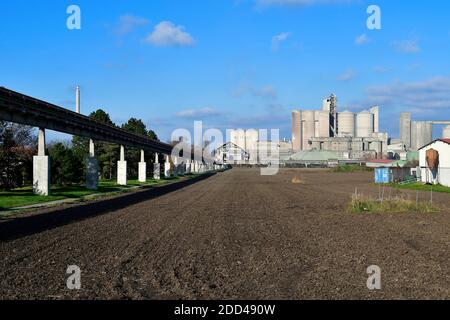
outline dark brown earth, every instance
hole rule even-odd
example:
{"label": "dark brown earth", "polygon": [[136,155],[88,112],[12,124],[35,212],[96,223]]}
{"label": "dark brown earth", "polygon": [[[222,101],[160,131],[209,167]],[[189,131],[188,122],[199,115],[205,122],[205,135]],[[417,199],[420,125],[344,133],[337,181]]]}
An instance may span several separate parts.
{"label": "dark brown earth", "polygon": [[[260,176],[257,169],[234,169],[182,188],[163,191],[146,191],[108,202],[98,202],[76,207],[56,208],[0,222],[0,299],[123,299],[342,299],[383,299],[450,298],[450,194],[434,194],[434,200],[445,208],[441,214],[352,214],[345,211],[355,189],[367,195],[378,195],[378,187],[373,185],[371,173],[337,174],[319,170],[282,170],[278,176]],[[78,265],[82,271],[82,290],[72,292],[66,288],[66,270],[68,265]],[[368,291],[366,268],[376,264],[382,269],[382,291]],[[405,197],[415,197],[415,192],[402,191]],[[293,177],[298,177],[304,183],[292,184]],[[421,198],[428,199],[429,193],[421,193]]]}

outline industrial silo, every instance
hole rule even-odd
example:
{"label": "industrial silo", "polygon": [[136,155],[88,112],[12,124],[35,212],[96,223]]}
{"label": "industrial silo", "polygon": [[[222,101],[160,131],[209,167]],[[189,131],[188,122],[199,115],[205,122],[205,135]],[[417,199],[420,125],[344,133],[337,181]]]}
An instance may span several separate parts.
{"label": "industrial silo", "polygon": [[245,130],[241,129],[237,129],[239,130],[236,130],[236,145],[245,150],[246,148],[246,135]]}
{"label": "industrial silo", "polygon": [[356,117],[356,136],[360,138],[369,137],[374,133],[374,114],[368,111],[363,111],[359,113],[358,113]]}
{"label": "industrial silo", "polygon": [[343,111],[345,112],[338,113],[338,136],[341,137],[354,137],[355,135],[355,115],[353,112],[347,111]]}
{"label": "industrial silo", "polygon": [[232,128],[229,132],[230,137],[228,138],[230,138],[230,142],[233,144],[237,144],[238,140],[237,142],[237,131],[233,129]]}
{"label": "industrial silo", "polygon": [[450,125],[445,127],[444,126],[443,131],[442,138],[446,139],[450,139]]}
{"label": "industrial silo", "polygon": [[379,107],[377,106],[375,106],[371,108],[370,111],[374,116],[374,132],[377,133],[379,132]]}
{"label": "industrial silo", "polygon": [[330,135],[330,115],[329,111],[317,110],[315,112],[315,137],[318,138],[318,137],[322,138],[329,137]]}
{"label": "industrial silo", "polygon": [[313,110],[305,110],[303,111],[302,112],[302,150],[309,150],[311,149],[311,145],[309,143],[310,140],[315,137],[315,111]]}
{"label": "industrial silo", "polygon": [[432,123],[430,122],[420,121],[416,121],[411,123],[411,147],[413,150],[417,150],[421,148],[431,142],[432,142]]}
{"label": "industrial silo", "polygon": [[412,132],[411,123],[411,113],[407,112],[400,114],[400,138],[403,144],[409,149],[411,146],[412,137],[411,136]]}
{"label": "industrial silo", "polygon": [[259,134],[258,130],[252,129],[248,129],[246,132],[246,151],[249,153],[250,157],[250,161],[256,163],[258,158],[257,159],[258,151],[258,146]]}
{"label": "industrial silo", "polygon": [[302,146],[301,125],[301,111],[292,111],[292,137],[293,151],[298,152],[302,150]]}

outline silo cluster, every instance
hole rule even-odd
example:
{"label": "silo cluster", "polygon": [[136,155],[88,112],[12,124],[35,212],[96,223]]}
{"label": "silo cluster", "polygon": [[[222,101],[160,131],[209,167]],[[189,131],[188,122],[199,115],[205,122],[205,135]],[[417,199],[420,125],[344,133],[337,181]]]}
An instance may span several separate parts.
{"label": "silo cluster", "polygon": [[417,150],[429,143],[432,142],[433,138],[432,132],[433,130],[431,121],[412,121],[411,113],[406,112],[400,114],[400,139],[406,150]]}
{"label": "silo cluster", "polygon": [[310,139],[317,137],[330,137],[330,113],[326,110],[296,110],[292,112],[292,133],[293,149],[296,151],[307,150],[311,150]]}
{"label": "silo cluster", "polygon": [[365,110],[361,112],[356,114],[349,111],[345,111],[338,114],[338,137],[351,137],[366,138],[370,137],[375,133],[379,132],[379,107],[375,107],[369,110]]}
{"label": "silo cluster", "polygon": [[230,133],[230,142],[236,145],[242,149],[250,153],[252,153],[252,151],[257,151],[259,138],[259,134],[258,130],[252,129],[245,130],[241,129],[236,129],[238,130],[230,130],[229,135]]}
{"label": "silo cluster", "polygon": [[432,132],[432,124],[431,122],[421,121],[414,121],[412,122],[411,123],[411,147],[413,150],[417,150],[424,146],[433,141]]}

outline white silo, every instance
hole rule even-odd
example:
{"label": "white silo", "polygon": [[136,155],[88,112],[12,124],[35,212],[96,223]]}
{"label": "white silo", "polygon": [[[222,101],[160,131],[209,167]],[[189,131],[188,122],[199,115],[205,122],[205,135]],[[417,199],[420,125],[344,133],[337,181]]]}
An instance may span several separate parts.
{"label": "white silo", "polygon": [[356,117],[356,136],[359,138],[366,137],[370,137],[374,132],[374,114],[368,111],[363,111],[359,113],[358,113]]}
{"label": "white silo", "polygon": [[313,110],[305,110],[303,111],[302,112],[302,128],[303,150],[309,150],[311,149],[311,145],[309,143],[310,139],[314,138],[315,136],[315,111]]}
{"label": "white silo", "polygon": [[421,148],[431,142],[432,142],[432,124],[431,122],[421,121],[414,121],[411,125],[411,147],[413,150],[417,150]]}
{"label": "white silo", "polygon": [[237,144],[237,131],[235,129],[231,129],[230,131],[229,129],[229,136],[230,134],[229,138],[231,143],[233,144]]}
{"label": "white silo", "polygon": [[246,146],[245,139],[245,131],[243,129],[239,129],[237,130],[236,131],[236,137],[237,137],[236,141],[236,145],[245,150]]}
{"label": "white silo", "polygon": [[379,132],[379,107],[377,106],[375,106],[371,108],[370,111],[374,116],[374,132],[377,133]]}
{"label": "white silo", "polygon": [[446,139],[450,139],[450,125],[445,127],[444,126],[443,131],[442,138]]}
{"label": "white silo", "polygon": [[338,113],[338,136],[341,137],[354,137],[355,135],[355,115],[353,112],[347,111],[343,111],[345,112]]}
{"label": "white silo", "polygon": [[249,154],[250,158],[250,161],[252,161],[256,163],[258,158],[258,147],[259,133],[257,130],[253,129],[248,129],[246,132],[246,150]]}
{"label": "white silo", "polygon": [[292,112],[292,137],[293,151],[298,152],[302,150],[302,142],[301,121],[301,112],[300,110],[296,110]]}

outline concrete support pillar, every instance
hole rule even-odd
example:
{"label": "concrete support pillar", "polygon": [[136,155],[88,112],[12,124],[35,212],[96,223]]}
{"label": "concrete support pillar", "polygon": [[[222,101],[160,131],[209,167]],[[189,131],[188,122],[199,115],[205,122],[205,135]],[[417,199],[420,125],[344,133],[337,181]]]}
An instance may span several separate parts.
{"label": "concrete support pillar", "polygon": [[159,161],[159,155],[157,152],[155,155],[155,161],[154,165],[153,176],[155,180],[160,180],[161,178],[161,167]]}
{"label": "concrete support pillar", "polygon": [[38,135],[38,155],[33,157],[33,192],[38,195],[49,196],[51,193],[50,186],[51,188],[50,173],[50,158],[45,155],[46,142],[45,141],[45,129],[40,127]]}
{"label": "concrete support pillar", "polygon": [[118,161],[117,170],[117,184],[119,185],[126,186],[127,184],[127,163],[125,160],[125,149],[123,145],[121,145],[120,148],[120,160]]}
{"label": "concrete support pillar", "polygon": [[196,173],[200,173],[200,168],[201,170],[200,166],[200,162],[196,162]]}
{"label": "concrete support pillar", "polygon": [[139,182],[144,183],[147,181],[147,165],[145,161],[145,157],[144,150],[141,150],[141,160],[139,164],[138,173],[138,178]]}
{"label": "concrete support pillar", "polygon": [[186,173],[186,160],[182,159],[182,161],[180,165],[179,164],[179,169],[178,171],[179,175],[185,175]]}
{"label": "concrete support pillar", "polygon": [[186,165],[186,171],[185,169],[186,174],[190,174],[191,172],[191,160],[189,160],[191,159],[187,160]]}
{"label": "concrete support pillar", "polygon": [[174,164],[173,172],[173,176],[178,176],[179,172],[179,170],[178,157],[173,157],[173,166]]}
{"label": "concrete support pillar", "polygon": [[86,159],[86,188],[90,190],[98,190],[99,170],[99,165],[97,160],[95,157],[95,146],[94,142],[91,138],[89,144],[89,154],[87,158]]}
{"label": "concrete support pillar", "polygon": [[170,178],[171,176],[171,168],[169,155],[166,155],[166,159],[164,165],[164,173],[166,178]]}

